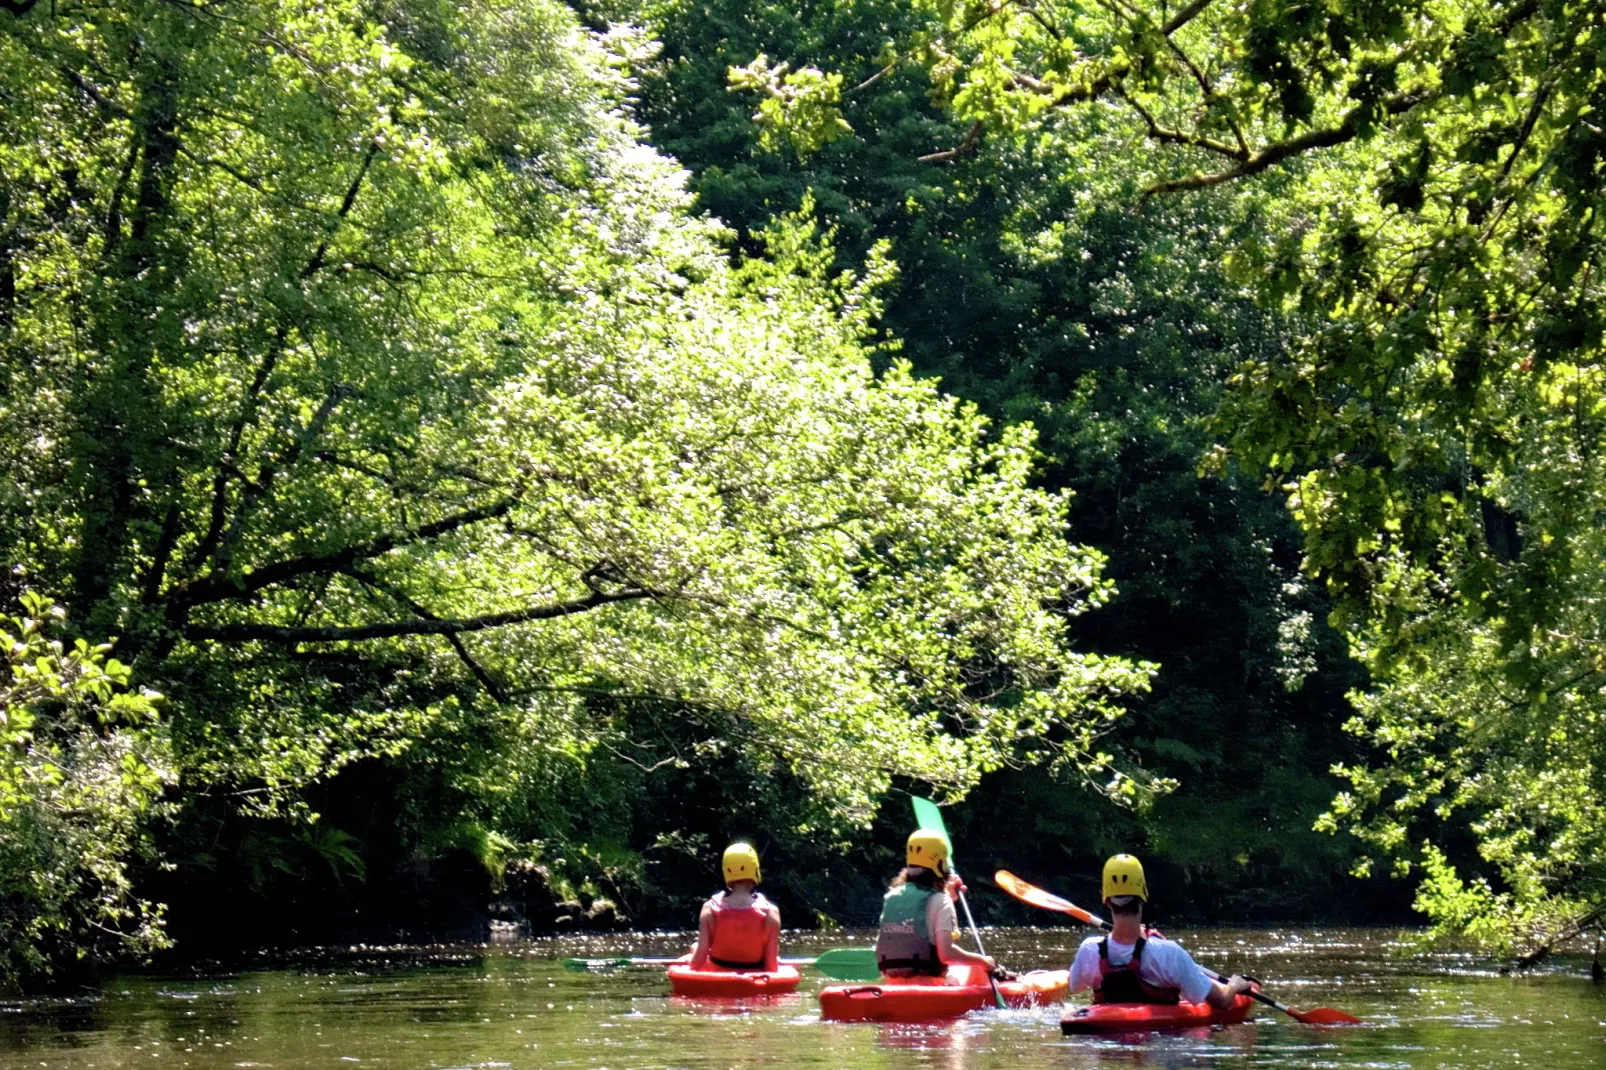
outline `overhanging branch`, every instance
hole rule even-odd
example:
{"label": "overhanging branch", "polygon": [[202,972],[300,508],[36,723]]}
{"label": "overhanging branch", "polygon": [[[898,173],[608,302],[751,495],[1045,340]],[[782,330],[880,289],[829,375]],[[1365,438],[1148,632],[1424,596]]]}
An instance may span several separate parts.
{"label": "overhanging branch", "polygon": [[[1337,127],[1311,131],[1294,138],[1268,146],[1234,167],[1218,172],[1200,173],[1155,184],[1145,191],[1143,199],[1167,193],[1206,188],[1258,174],[1287,159],[1316,149],[1333,147],[1358,137],[1369,109],[1369,105],[1360,105],[1350,111]],[[1384,113],[1391,116],[1400,115],[1435,97],[1437,92],[1424,87],[1385,99],[1381,105]]]}
{"label": "overhanging branch", "polygon": [[235,578],[224,575],[214,575],[175,590],[173,598],[177,603],[189,606],[240,598],[266,587],[302,576],[333,573],[346,570],[359,561],[370,559],[402,545],[430,540],[474,523],[507,515],[516,504],[516,498],[506,498],[492,504],[456,513],[408,531],[395,532],[327,554],[303,555],[262,567]]}
{"label": "overhanging branch", "polygon": [[191,625],[184,630],[185,638],[196,641],[235,642],[262,642],[288,644],[364,641],[418,635],[452,636],[516,624],[563,617],[583,613],[612,603],[652,598],[655,592],[638,587],[615,592],[594,592],[586,597],[565,602],[467,618],[445,619],[414,619],[345,627],[291,627],[246,623],[211,626]]}

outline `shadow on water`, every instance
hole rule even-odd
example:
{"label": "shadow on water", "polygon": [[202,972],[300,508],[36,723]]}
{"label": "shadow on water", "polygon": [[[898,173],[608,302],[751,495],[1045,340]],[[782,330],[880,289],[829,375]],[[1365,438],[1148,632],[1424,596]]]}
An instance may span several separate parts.
{"label": "shadow on water", "polygon": [[[0,1005],[0,1070],[184,1067],[200,1070],[413,1070],[417,1068],[496,1070],[721,1070],[734,1066],[1052,1070],[1117,1067],[1292,1067],[1445,1068],[1606,1066],[1606,992],[1589,981],[1587,959],[1563,958],[1526,977],[1503,977],[1472,955],[1407,955],[1389,933],[1373,930],[1212,930],[1172,932],[1212,968],[1252,973],[1292,1006],[1337,1006],[1366,1018],[1363,1027],[1325,1028],[1302,1025],[1268,1009],[1249,1025],[1166,1035],[1065,1038],[1058,1032],[1060,1006],[976,1013],[954,1022],[901,1026],[821,1022],[815,994],[826,982],[812,974],[797,995],[741,1001],[671,999],[657,968],[575,974],[559,967],[560,958],[677,954],[689,941],[685,934],[641,934],[516,942],[469,948],[349,948],[214,977],[128,976],[111,983],[95,998]],[[988,948],[1018,968],[1065,965],[1081,935],[1069,929],[990,931]],[[785,950],[799,955],[862,941],[865,934],[789,934]]]}

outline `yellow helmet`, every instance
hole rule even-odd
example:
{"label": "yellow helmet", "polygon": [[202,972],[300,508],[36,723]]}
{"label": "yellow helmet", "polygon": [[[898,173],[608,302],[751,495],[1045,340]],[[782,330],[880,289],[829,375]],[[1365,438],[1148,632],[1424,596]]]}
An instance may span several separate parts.
{"label": "yellow helmet", "polygon": [[949,854],[949,848],[946,839],[939,833],[928,830],[917,830],[909,836],[906,847],[906,864],[922,866],[931,869],[941,875],[946,875],[947,869],[946,864]]}
{"label": "yellow helmet", "polygon": [[722,859],[722,868],[724,879],[727,885],[739,880],[750,880],[757,884],[761,881],[759,859],[753,846],[744,842],[732,843],[724,852]]}
{"label": "yellow helmet", "polygon": [[1115,896],[1135,895],[1146,903],[1148,896],[1143,867],[1136,857],[1126,854],[1119,854],[1109,858],[1104,865],[1102,883],[1102,899],[1107,900]]}

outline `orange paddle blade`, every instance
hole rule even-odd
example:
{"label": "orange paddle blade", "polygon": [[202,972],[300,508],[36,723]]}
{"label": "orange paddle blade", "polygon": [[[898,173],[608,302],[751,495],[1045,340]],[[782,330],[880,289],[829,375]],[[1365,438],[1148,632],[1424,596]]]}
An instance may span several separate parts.
{"label": "orange paddle blade", "polygon": [[1290,1014],[1302,1023],[1327,1025],[1332,1024],[1363,1024],[1361,1019],[1337,1009],[1325,1007],[1319,1007],[1306,1011],[1299,1011],[1290,1009]]}
{"label": "orange paddle blade", "polygon": [[994,876],[995,883],[1009,894],[1026,903],[1040,908],[1068,914],[1087,924],[1099,927],[1106,926],[1102,919],[1066,900],[1019,878],[1006,870],[998,870]]}

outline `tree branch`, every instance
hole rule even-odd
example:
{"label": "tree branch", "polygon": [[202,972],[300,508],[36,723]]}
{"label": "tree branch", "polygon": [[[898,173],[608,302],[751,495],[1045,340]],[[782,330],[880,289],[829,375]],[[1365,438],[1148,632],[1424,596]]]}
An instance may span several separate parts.
{"label": "tree branch", "polygon": [[306,445],[317,438],[340,401],[354,393],[354,388],[338,383],[329,393],[307,425],[277,460],[264,461],[255,481],[244,480],[244,492],[230,524],[228,533],[218,545],[216,567],[225,572],[230,567],[234,547],[243,533],[244,525],[253,510],[269,497],[274,482],[279,471],[294,466]]}
{"label": "tree branch", "polygon": [[1040,12],[1037,9],[1036,5],[1032,3],[1022,3],[1021,7],[1026,13],[1057,41],[1063,41],[1063,34],[1056,25]]}
{"label": "tree branch", "polygon": [[[1164,39],[1169,48],[1191,73],[1200,89],[1207,106],[1218,97],[1213,84],[1205,73],[1169,34]],[[1227,121],[1243,158],[1247,158],[1251,153],[1239,123],[1229,115]]]}
{"label": "tree branch", "polygon": [[927,163],[946,163],[965,155],[974,154],[984,131],[984,124],[978,120],[974,124],[961,143],[954,148],[918,157],[916,162]]}
{"label": "tree branch", "polygon": [[520,623],[557,618],[582,613],[613,603],[651,598],[655,593],[645,589],[634,588],[611,593],[594,591],[586,597],[565,602],[468,618],[396,621],[349,627],[287,627],[250,623],[211,626],[191,625],[184,630],[185,638],[196,641],[283,643],[354,642],[407,636],[430,635],[452,636]]}
{"label": "tree branch", "polygon": [[362,185],[379,150],[378,141],[370,141],[358,171],[348,188],[331,226],[312,257],[300,272],[299,279],[306,280],[318,272],[324,265],[330,241],[336,228],[349,214],[353,208]]}
{"label": "tree branch", "polygon": [[1180,10],[1172,18],[1162,25],[1160,32],[1168,37],[1190,22],[1206,9],[1215,0],[1195,0]]}
{"label": "tree branch", "polygon": [[[1108,90],[1130,71],[1130,63],[1124,61],[1112,65],[1103,75],[1084,85],[1068,87],[1053,97],[1048,107],[1055,108],[1077,102],[1095,99]],[[946,163],[975,151],[982,132],[982,124],[978,121],[960,145],[952,149],[917,157],[917,163]],[[1214,0],[1194,0],[1160,26],[1160,33],[1167,37],[1189,23],[1214,2]],[[965,27],[961,34],[999,10],[999,6],[989,6],[982,15]],[[1038,88],[1016,76],[1019,84],[1026,88]],[[1229,155],[1238,158],[1238,150],[1232,150]],[[1037,82],[1038,86],[1047,89],[1047,83]]]}
{"label": "tree branch", "polygon": [[400,546],[432,539],[474,523],[503,516],[510,512],[517,502],[517,498],[506,498],[493,504],[463,511],[408,531],[389,533],[366,543],[357,544],[329,554],[303,555],[263,567],[235,578],[219,573],[197,582],[180,585],[173,595],[176,604],[190,606],[241,598],[268,586],[306,575],[338,572]]}
{"label": "tree branch", "polygon": [[[508,694],[469,653],[460,636],[455,633],[447,633],[444,637],[451,646],[459,659],[493,699],[504,706],[510,701]],[[356,568],[344,570],[352,578],[408,607],[420,619],[438,622],[441,618],[407,595],[369,573]]]}
{"label": "tree branch", "polygon": [[1248,161],[1251,155],[1246,148],[1232,146],[1205,136],[1161,127],[1149,111],[1123,88],[1117,88],[1118,95],[1135,109],[1147,125],[1149,137],[1158,142],[1179,144],[1200,148],[1241,161]]}
{"label": "tree branch", "polygon": [[181,513],[177,496],[169,504],[142,594],[142,602],[148,605],[158,603],[167,567],[173,553],[181,527]]}
{"label": "tree branch", "polygon": [[1606,915],[1606,911],[1597,910],[1571,920],[1546,938],[1540,945],[1530,952],[1518,958],[1514,963],[1515,969],[1529,969],[1553,952],[1558,945],[1583,934],[1592,925]]}
{"label": "tree branch", "polygon": [[899,62],[898,58],[894,60],[860,83],[847,90],[844,95],[850,96],[870,87],[897,68]]}
{"label": "tree branch", "polygon": [[102,261],[109,264],[117,254],[122,238],[122,205],[138,156],[141,144],[139,136],[135,135],[129,138],[128,153],[109,202],[103,228]]}
{"label": "tree branch", "polygon": [[[1155,184],[1144,192],[1143,201],[1161,194],[1206,188],[1258,174],[1287,159],[1316,149],[1332,147],[1346,142],[1358,136],[1368,109],[1368,105],[1360,105],[1350,111],[1338,127],[1312,131],[1286,141],[1272,144],[1234,167],[1222,172],[1196,174]],[[1400,115],[1435,97],[1438,91],[1420,88],[1387,99],[1381,105],[1388,115]]]}
{"label": "tree branch", "polygon": [[268,379],[274,370],[287,341],[288,325],[281,323],[276,329],[241,406],[241,410],[231,428],[227,447],[219,458],[217,474],[214,478],[208,528],[191,556],[192,569],[198,568],[213,556],[222,537],[227,517],[227,487],[230,474],[237,471],[235,464],[244,431],[254,420],[261,394]]}

